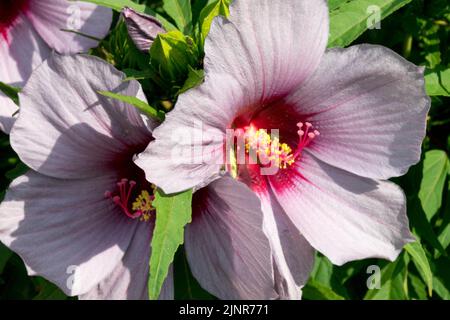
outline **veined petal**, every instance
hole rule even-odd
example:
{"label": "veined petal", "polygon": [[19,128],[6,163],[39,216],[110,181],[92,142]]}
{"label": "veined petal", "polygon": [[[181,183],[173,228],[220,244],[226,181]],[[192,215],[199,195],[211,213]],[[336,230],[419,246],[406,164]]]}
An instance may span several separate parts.
{"label": "veined petal", "polygon": [[15,117],[12,116],[18,111],[18,106],[8,97],[1,92],[0,93],[0,131],[5,132],[3,133],[9,134],[13,125],[15,121]]}
{"label": "veined petal", "polygon": [[394,260],[398,255],[405,244],[414,240],[408,228],[408,220],[406,214],[406,199],[401,189],[393,183],[384,181],[377,181],[361,177],[329,165],[304,152],[302,160],[288,170],[282,170],[279,174],[270,177],[270,183],[280,204],[294,224],[313,247],[328,257],[333,263],[341,265],[349,261],[372,257]]}
{"label": "veined petal", "polygon": [[27,266],[30,274],[38,274],[53,282],[67,294],[76,295],[86,293],[111,273],[121,261],[131,241],[137,225],[135,221],[128,219],[112,202],[104,197],[104,191],[113,186],[117,178],[113,175],[85,180],[63,180],[50,178],[34,172],[30,172],[14,181],[0,206],[0,240],[21,256]]}
{"label": "veined petal", "polygon": [[[22,87],[34,69],[50,54],[50,50],[37,33],[33,29],[29,22],[19,17],[15,23],[8,31],[6,38],[0,35],[0,81],[6,84],[13,86]],[[9,133],[15,120],[12,116],[17,110],[17,106],[0,91],[0,131]]]}
{"label": "veined petal", "polygon": [[193,274],[203,288],[217,297],[223,299],[270,299],[278,296],[274,289],[273,271],[270,244],[262,229],[263,219],[260,202],[250,189],[242,183],[236,181],[229,177],[225,177],[215,181],[208,186],[194,194],[193,207],[193,221],[186,227],[185,243],[186,255]]}
{"label": "veined petal", "polygon": [[264,214],[264,229],[266,234],[270,240],[273,254],[276,289],[279,294],[281,299],[301,299],[301,289],[307,282],[314,263],[315,251],[312,247],[293,224],[270,191],[270,193],[264,194],[259,194]]}
{"label": "veined petal", "polygon": [[419,161],[422,142],[425,135],[426,123],[426,115],[430,106],[430,101],[425,92],[424,85],[423,68],[417,67],[389,49],[380,46],[360,45],[344,49],[334,49],[327,52],[314,76],[291,97],[287,101],[287,105],[293,106],[301,114],[310,115],[308,121],[312,122],[319,129],[321,134],[309,148],[312,154],[324,162],[362,176],[377,179],[384,179],[405,174],[409,167]]}
{"label": "veined petal", "polygon": [[217,18],[213,21],[210,32],[205,43],[205,69],[207,74],[216,73],[226,73],[235,77],[243,88],[247,95],[248,102],[253,105],[262,104],[288,93],[300,84],[314,72],[325,50],[328,36],[328,11],[326,1],[322,0],[235,0],[230,7],[230,13],[229,20]]}
{"label": "veined petal", "polygon": [[[139,223],[132,240],[122,260],[110,275],[89,292],[81,296],[80,299],[85,300],[148,300],[148,290],[147,286],[148,280],[150,251],[150,242],[152,237],[154,224],[151,220],[145,223]],[[164,283],[161,295],[161,299],[173,299],[173,277],[171,269]]]}
{"label": "veined petal", "polygon": [[[47,43],[52,48],[56,50],[60,53],[67,54],[83,52],[98,45],[98,41],[92,39],[83,35],[85,35],[103,40],[109,30],[112,19],[112,10],[105,7],[97,6],[89,3],[78,1],[54,0],[40,0],[38,1],[30,1],[30,6],[27,15],[36,30]],[[71,32],[66,30],[76,31]]]}
{"label": "veined petal", "polygon": [[275,282],[275,287],[281,299],[301,299],[301,288],[304,286],[308,279],[314,263],[314,257],[315,251],[293,224],[285,212],[281,207],[268,184],[266,177],[259,174],[259,167],[255,165],[241,170],[239,176],[241,180],[251,188],[261,201],[262,210],[264,215],[264,224],[263,229],[269,240],[271,245],[274,264]]}
{"label": "veined petal", "polygon": [[100,90],[111,91],[125,95],[136,96],[145,102],[145,97],[137,81],[123,82],[125,75],[98,58],[80,55],[72,56],[62,56],[54,54],[33,73],[20,95],[21,108],[19,116],[11,133],[11,144],[21,159],[29,166],[40,173],[59,178],[72,178],[76,179],[95,176],[115,166],[117,161],[132,157],[133,153],[141,152],[151,139],[150,128],[145,124],[141,114],[132,106],[114,99],[107,98],[99,94]]}
{"label": "veined petal", "polygon": [[245,94],[233,78],[224,74],[215,74],[208,78],[202,85],[183,94],[179,98],[174,110],[167,114],[165,121],[152,132],[155,139],[139,157],[136,162],[146,173],[147,180],[157,185],[167,193],[176,193],[202,184],[218,174],[225,161],[224,152],[224,144],[226,137],[226,130],[232,122],[238,111],[240,104]]}

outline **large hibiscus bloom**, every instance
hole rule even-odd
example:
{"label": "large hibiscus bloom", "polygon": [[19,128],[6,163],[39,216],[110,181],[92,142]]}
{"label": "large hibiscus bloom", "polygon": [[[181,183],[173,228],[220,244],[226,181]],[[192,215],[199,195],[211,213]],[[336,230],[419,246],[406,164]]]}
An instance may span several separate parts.
{"label": "large hibiscus bloom", "polygon": [[[56,0],[1,0],[0,5],[0,81],[13,86],[22,87],[34,69],[48,57],[52,49],[64,54],[83,52],[97,45],[97,41],[80,34],[102,39],[107,33],[111,24],[112,14],[110,9],[76,1]],[[14,120],[12,116],[17,110],[17,106],[0,91],[0,130],[9,133]],[[68,32],[67,29],[81,33]]]}
{"label": "large hibiscus bloom", "polygon": [[[36,69],[20,94],[21,110],[10,136],[12,146],[19,156],[32,170],[15,180],[11,185],[0,207],[0,240],[22,257],[31,275],[41,275],[55,283],[67,294],[92,299],[143,299],[148,297],[147,288],[148,265],[155,213],[151,203],[153,196],[153,188],[145,179],[142,171],[133,164],[132,157],[144,149],[152,138],[151,131],[157,123],[150,121],[145,122],[135,108],[122,102],[109,100],[98,94],[97,90],[106,90],[146,100],[142,90],[137,81],[123,82],[125,75],[100,59],[87,56],[62,56],[54,54]],[[161,297],[168,298],[172,296],[172,278],[170,273]]]}
{"label": "large hibiscus bloom", "polygon": [[[386,179],[404,174],[419,159],[430,102],[424,91],[423,69],[415,66],[387,48],[370,45],[359,45],[344,49],[326,50],[328,31],[328,12],[325,0],[236,0],[231,6],[229,19],[215,18],[205,44],[205,82],[200,86],[180,96],[175,108],[154,132],[155,139],[136,162],[145,172],[148,180],[158,185],[168,194],[194,187],[199,188],[213,180],[224,167],[238,180],[252,190],[251,194],[243,193],[243,188],[227,188],[228,195],[240,194],[249,201],[237,210],[219,205],[209,187],[200,190],[195,195],[193,223],[186,230],[186,251],[193,273],[204,287],[209,289],[222,278],[210,276],[229,267],[229,262],[217,252],[238,250],[237,244],[213,230],[239,228],[236,222],[231,226],[223,226],[223,210],[228,210],[227,219],[239,219],[249,207],[263,216],[265,234],[269,238],[272,252],[275,287],[281,298],[298,298],[310,271],[314,248],[339,265],[351,260],[373,257],[395,260],[405,243],[414,240],[408,228],[405,197],[401,189]],[[230,147],[228,130],[233,130],[236,139],[244,137],[244,144],[239,148]],[[199,228],[208,229],[214,241],[200,238]],[[279,129],[279,138],[268,135],[272,129]],[[264,298],[266,293],[262,288],[257,294]],[[249,241],[254,236],[250,233],[245,236]],[[195,239],[198,246],[189,245]],[[219,242],[224,249],[218,249]]]}

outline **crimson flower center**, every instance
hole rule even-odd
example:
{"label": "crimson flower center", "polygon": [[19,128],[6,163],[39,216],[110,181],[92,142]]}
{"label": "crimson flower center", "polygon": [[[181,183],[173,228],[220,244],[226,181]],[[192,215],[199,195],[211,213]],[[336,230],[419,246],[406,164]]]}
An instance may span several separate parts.
{"label": "crimson flower center", "polygon": [[0,0],[0,34],[7,40],[7,32],[10,27],[14,24],[20,14],[26,12],[28,9],[30,0]]}
{"label": "crimson flower center", "polygon": [[247,126],[242,129],[238,130],[238,135],[244,135],[245,143],[245,153],[250,157],[249,161],[256,160],[258,164],[275,166],[281,169],[285,169],[292,165],[301,155],[303,150],[321,133],[310,123],[308,122],[303,123],[298,121],[297,125],[298,129],[297,133],[298,137],[298,141],[295,149],[288,144],[281,141],[278,135],[273,134],[274,129],[270,134],[266,129],[257,129],[254,125]]}
{"label": "crimson flower center", "polygon": [[148,221],[155,212],[155,209],[152,204],[154,199],[154,185],[150,193],[148,190],[139,190],[135,181],[124,178],[117,183],[117,191],[114,193],[110,191],[105,191],[105,197],[111,200],[118,207],[119,207],[126,216],[132,219],[136,219],[138,218],[142,221]]}

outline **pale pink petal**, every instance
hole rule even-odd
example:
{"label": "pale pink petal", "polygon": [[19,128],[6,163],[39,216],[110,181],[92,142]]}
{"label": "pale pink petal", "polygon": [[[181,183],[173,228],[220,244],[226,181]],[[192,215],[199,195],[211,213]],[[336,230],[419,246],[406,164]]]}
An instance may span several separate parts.
{"label": "pale pink petal", "polygon": [[[128,248],[123,259],[110,275],[89,292],[79,297],[80,299],[85,300],[148,300],[148,286],[147,288],[149,269],[150,247],[150,243],[153,233],[154,223],[151,221],[140,223]],[[161,299],[173,299],[173,282],[172,269],[165,281],[161,294]]]}
{"label": "pale pink petal", "polygon": [[377,179],[384,179],[405,174],[410,166],[419,161],[422,141],[425,135],[426,123],[426,115],[430,106],[430,100],[426,95],[424,88],[423,68],[417,67],[389,49],[379,46],[362,45],[344,49],[334,49],[327,52],[314,76],[289,99],[287,105],[294,105],[298,112],[308,115],[307,120],[319,129],[321,134],[308,149],[318,158],[332,165],[365,177]]}
{"label": "pale pink petal", "polygon": [[173,193],[185,190],[203,183],[218,173],[224,162],[224,142],[226,138],[226,130],[234,119],[238,110],[241,101],[245,95],[234,79],[226,75],[213,75],[204,84],[181,95],[174,110],[167,114],[166,119],[160,126],[153,131],[154,140],[135,162],[145,171],[147,179],[157,185],[167,193]]}
{"label": "pale pink petal", "polygon": [[393,183],[368,179],[331,166],[304,152],[301,160],[290,169],[281,171],[278,175],[270,177],[271,185],[280,204],[294,224],[313,247],[325,255],[334,263],[340,265],[349,261],[372,257],[394,260],[400,252],[405,244],[414,240],[408,228],[408,220],[406,214],[406,199],[401,189]]}
{"label": "pale pink petal", "polygon": [[[22,87],[34,69],[50,54],[50,50],[37,33],[33,29],[29,22],[19,17],[15,23],[8,31],[5,38],[0,35],[0,81],[6,84],[17,87]],[[9,133],[14,122],[13,114],[17,111],[17,106],[0,91],[0,131]]]}
{"label": "pale pink petal", "polygon": [[270,240],[274,262],[274,268],[276,284],[276,289],[281,299],[301,299],[301,289],[306,283],[312,270],[314,262],[315,251],[290,220],[273,195],[267,194],[259,194],[261,201],[264,214],[264,229],[266,234]]}
{"label": "pale pink petal", "polygon": [[220,299],[270,299],[278,296],[274,289],[274,284],[271,251],[269,241],[262,230],[263,218],[260,202],[250,189],[243,184],[227,177],[215,181],[208,186],[194,194],[193,205],[193,221],[186,227],[185,243],[186,255],[193,274],[203,288]]}
{"label": "pale pink petal", "polygon": [[136,229],[137,222],[126,217],[112,202],[104,197],[104,191],[113,186],[117,178],[111,175],[88,180],[63,180],[46,177],[34,172],[30,172],[14,181],[0,206],[0,240],[21,256],[31,274],[39,274],[59,286],[66,294],[75,295],[86,293],[111,273],[121,261]]}
{"label": "pale pink petal", "polygon": [[0,93],[0,131],[5,132],[3,133],[9,134],[13,125],[15,121],[15,117],[13,116],[18,110],[18,106],[8,97],[1,92]]}
{"label": "pale pink petal", "polygon": [[301,288],[304,286],[308,279],[314,263],[314,250],[293,224],[281,207],[269,186],[268,186],[266,177],[259,174],[259,166],[249,166],[244,169],[242,166],[239,174],[239,179],[250,187],[260,199],[264,216],[264,224],[263,229],[269,240],[271,245],[274,264],[275,280],[275,287],[281,299],[301,299]]}
{"label": "pale pink petal", "polygon": [[59,178],[79,178],[95,176],[100,172],[111,169],[121,160],[130,159],[134,153],[141,152],[151,139],[150,129],[146,125],[141,115],[134,106],[101,96],[97,91],[104,90],[137,97],[145,101],[145,97],[138,82],[134,81],[123,82],[124,74],[105,62],[95,57],[79,55],[71,56],[62,56],[55,54],[43,63],[32,75],[20,95],[21,108],[19,117],[11,133],[11,144],[22,160],[29,166],[40,173]]}
{"label": "pale pink petal", "polygon": [[213,21],[210,32],[205,42],[205,70],[207,74],[216,73],[225,73],[234,76],[247,93],[248,102],[254,105],[263,103],[288,93],[312,74],[319,63],[326,47],[328,35],[328,12],[326,0],[236,0],[231,4],[229,20],[217,18]]}
{"label": "pale pink petal", "polygon": [[[105,7],[97,6],[89,3],[78,1],[54,0],[41,0],[37,1],[31,1],[29,10],[26,14],[37,31],[50,47],[64,54],[83,52],[98,45],[97,41],[83,35],[85,35],[99,39],[103,39],[109,30],[112,19],[112,10]],[[83,34],[82,35],[72,32],[64,31],[71,30]]]}

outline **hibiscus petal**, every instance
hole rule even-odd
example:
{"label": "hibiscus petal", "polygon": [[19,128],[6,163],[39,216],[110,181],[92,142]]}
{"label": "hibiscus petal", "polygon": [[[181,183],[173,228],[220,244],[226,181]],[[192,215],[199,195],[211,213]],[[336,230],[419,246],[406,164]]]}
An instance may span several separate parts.
{"label": "hibiscus petal", "polygon": [[237,107],[245,94],[234,79],[227,75],[212,75],[204,84],[181,95],[174,110],[167,114],[166,119],[160,126],[153,131],[154,140],[135,162],[145,171],[148,180],[157,185],[168,194],[182,191],[203,184],[217,174],[224,163],[224,151],[225,131],[234,119],[237,111]]}
{"label": "hibiscus petal", "polygon": [[210,32],[205,43],[205,69],[207,73],[225,73],[230,74],[236,78],[247,93],[248,99],[254,104],[263,103],[270,99],[286,94],[301,83],[314,72],[325,50],[328,36],[328,11],[326,1],[320,0],[235,0],[231,6],[229,20],[217,18],[213,21]]}
{"label": "hibiscus petal", "polygon": [[301,299],[301,289],[306,283],[312,270],[314,262],[315,251],[290,220],[274,196],[270,194],[259,194],[264,214],[264,229],[267,236],[269,237],[273,253],[276,287],[281,299]]}
{"label": "hibiscus petal", "polygon": [[[0,35],[0,81],[11,86],[22,87],[25,81],[29,77],[31,73],[50,53],[48,46],[44,43],[40,37],[33,29],[29,22],[23,19],[19,18],[12,28],[9,29],[6,38]],[[14,122],[12,115],[16,112],[18,108],[10,99],[0,92],[0,130],[4,132],[9,133]]]}
{"label": "hibiscus petal", "polygon": [[3,133],[9,134],[13,125],[15,121],[15,117],[12,116],[18,111],[18,106],[8,97],[1,92],[0,93],[0,131],[5,132]]}
{"label": "hibiscus petal", "polygon": [[334,49],[327,52],[314,76],[290,98],[288,104],[293,104],[300,113],[311,115],[308,120],[318,127],[321,134],[309,148],[316,157],[332,165],[365,177],[376,179],[384,179],[405,174],[409,167],[420,160],[421,144],[425,135],[426,123],[426,115],[430,106],[430,100],[426,95],[424,88],[423,69],[410,63],[389,49],[379,46],[361,45],[345,49]]}
{"label": "hibiscus petal", "polygon": [[275,287],[281,299],[301,299],[301,288],[304,286],[308,279],[314,263],[314,257],[315,251],[289,219],[285,212],[281,207],[269,186],[266,177],[260,175],[258,165],[244,167],[240,167],[239,177],[241,181],[248,185],[260,199],[264,216],[264,231],[270,241],[273,256],[275,277]]}
{"label": "hibiscus petal", "polygon": [[[150,221],[145,223],[140,223],[128,248],[123,259],[110,275],[93,289],[79,298],[83,300],[148,300],[148,289],[147,285],[148,281],[150,249],[150,243],[153,233],[154,223]],[[173,299],[173,280],[172,269],[167,277],[162,290],[160,299]]]}
{"label": "hibiscus petal", "polygon": [[394,260],[405,244],[414,240],[408,228],[408,220],[406,214],[406,199],[401,189],[393,183],[384,181],[377,181],[361,177],[331,166],[305,153],[301,161],[289,170],[283,170],[278,175],[270,177],[270,182],[279,202],[294,224],[311,244],[315,248],[324,254],[335,264],[342,265],[348,261],[373,257]]}
{"label": "hibiscus petal", "polygon": [[262,229],[263,219],[260,202],[250,189],[243,184],[227,177],[215,181],[208,186],[194,194],[193,213],[193,221],[186,227],[185,244],[187,258],[193,274],[203,288],[220,299],[268,299],[277,297],[274,286],[270,244]]}
{"label": "hibiscus petal", "polygon": [[131,157],[133,152],[141,152],[152,138],[150,132],[136,108],[117,100],[104,97],[97,93],[98,90],[113,91],[124,95],[137,96],[142,100],[146,100],[138,81],[123,82],[125,75],[100,59],[87,56],[60,56],[55,54],[41,65],[32,75],[20,95],[21,108],[19,116],[11,133],[11,144],[22,160],[30,167],[43,174],[59,178],[76,178],[91,177],[110,169],[120,158]]}
{"label": "hibiscus petal", "polygon": [[128,218],[109,200],[104,198],[104,191],[113,185],[118,177],[108,176],[86,180],[63,180],[46,177],[34,172],[30,172],[14,181],[0,206],[0,240],[21,256],[31,274],[39,274],[58,285],[66,294],[75,295],[86,293],[113,271],[122,259],[136,229],[136,222]]}
{"label": "hibiscus petal", "polygon": [[[27,15],[36,30],[52,49],[65,54],[83,52],[98,45],[98,41],[85,36],[85,35],[99,39],[103,39],[109,30],[112,19],[112,11],[108,8],[78,1],[54,0],[42,0],[38,1],[30,1],[30,6]],[[71,30],[82,34],[82,35],[72,32],[64,30]]]}

